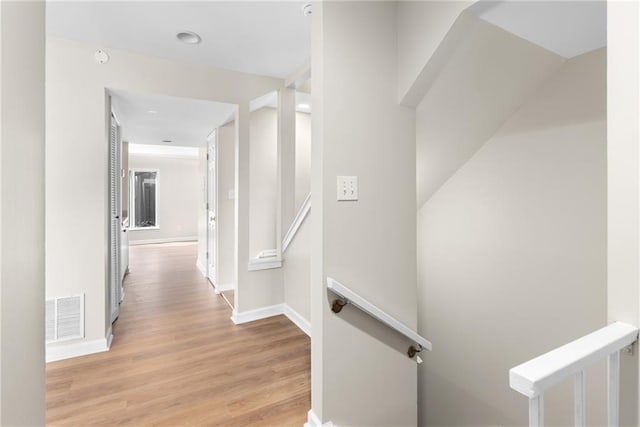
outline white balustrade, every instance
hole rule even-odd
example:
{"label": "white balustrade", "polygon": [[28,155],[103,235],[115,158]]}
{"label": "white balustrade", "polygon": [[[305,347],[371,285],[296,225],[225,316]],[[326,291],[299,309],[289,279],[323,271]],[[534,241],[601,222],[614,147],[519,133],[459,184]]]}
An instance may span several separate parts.
{"label": "white balustrade", "polygon": [[509,371],[510,387],[529,398],[529,423],[531,427],[540,427],[544,425],[544,391],[572,376],[574,380],[575,411],[575,426],[586,426],[586,369],[593,364],[608,357],[608,426],[613,427],[619,426],[619,418],[620,350],[636,342],[639,328],[622,322],[615,322],[603,328],[515,367]]}

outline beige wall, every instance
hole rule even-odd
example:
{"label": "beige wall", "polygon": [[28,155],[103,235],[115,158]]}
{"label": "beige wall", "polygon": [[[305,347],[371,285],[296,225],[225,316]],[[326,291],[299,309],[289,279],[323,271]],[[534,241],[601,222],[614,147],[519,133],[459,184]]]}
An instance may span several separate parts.
{"label": "beige wall", "polygon": [[[414,111],[397,105],[396,53],[397,35],[395,3],[390,2],[321,2],[314,4],[312,48],[313,87],[312,144],[311,300],[312,346],[312,406],[315,413],[324,422],[331,421],[339,425],[417,425],[417,364],[406,356],[409,343],[376,321],[352,307],[347,307],[338,316],[331,311],[325,281],[326,276],[333,277],[411,327],[416,328],[415,165]],[[336,179],[337,175],[356,175],[359,181],[359,202],[336,202]]]}
{"label": "beige wall", "polygon": [[397,70],[397,81],[398,99],[403,100],[408,94],[442,42],[461,12],[475,2],[471,1],[402,1],[397,3],[397,30],[398,50],[396,58]]}
{"label": "beige wall", "polygon": [[[311,157],[311,115],[306,113],[296,113],[295,162],[295,200],[294,204],[296,212],[299,210],[310,191]],[[284,231],[288,230],[288,225],[284,223]]]}
{"label": "beige wall", "polygon": [[[606,51],[601,50],[570,60],[510,118],[486,144],[437,191],[418,213],[418,254],[419,332],[434,341],[434,351],[425,355],[425,362],[420,371],[420,420],[423,425],[521,425],[527,422],[527,398],[508,388],[508,370],[512,367],[606,325]],[[572,424],[573,390],[569,384],[545,398],[546,420],[549,424]],[[603,370],[588,375],[588,423],[605,424],[606,385]],[[416,123],[430,119],[419,114]],[[458,113],[453,105],[448,114]]]}
{"label": "beige wall", "polygon": [[297,234],[288,247],[284,256],[283,271],[284,293],[284,302],[306,320],[310,321],[310,250],[311,246],[310,237],[310,226],[312,213],[310,212],[307,217],[298,230]]}
{"label": "beige wall", "polygon": [[483,21],[471,15],[466,21],[470,31],[450,56],[437,79],[416,109],[420,120],[416,122],[417,138],[417,207],[421,207],[446,180],[450,178],[496,131],[513,112],[554,73],[561,67],[565,59]]}
{"label": "beige wall", "polygon": [[235,123],[233,122],[218,128],[218,195],[217,218],[218,248],[219,252],[218,259],[217,275],[218,283],[224,287],[235,287],[233,272],[234,237],[235,221],[234,200],[229,198],[229,191],[235,191],[235,152],[234,147]]}
{"label": "beige wall", "polygon": [[45,2],[0,2],[0,409],[0,426],[32,426],[45,425],[44,291],[44,155],[45,39]]}
{"label": "beige wall", "polygon": [[278,133],[277,110],[273,108],[262,108],[251,113],[250,140],[250,236],[250,256],[255,257],[263,250],[273,249],[277,248],[276,231],[277,194],[278,189],[277,182],[277,143]]}
{"label": "beige wall", "polygon": [[[108,208],[106,119],[105,104],[107,88],[225,102],[239,105],[241,112],[248,108],[249,101],[280,86],[279,80],[226,71],[200,65],[183,63],[107,48],[111,60],[106,64],[97,64],[92,57],[97,47],[49,37],[47,41],[47,89],[46,226],[46,272],[47,294],[59,296],[85,292],[86,340],[103,339],[109,326],[107,318],[107,212]],[[242,206],[236,213],[245,225],[248,207],[248,172],[244,171],[238,178],[240,185],[236,200]],[[241,114],[236,142],[240,151],[246,155],[248,140],[248,115]],[[240,233],[236,256],[240,265],[246,265],[249,259],[247,234]],[[251,279],[247,278],[247,292],[252,293]],[[68,227],[69,221],[73,221],[73,227]]]}
{"label": "beige wall", "polygon": [[200,201],[202,184],[198,167],[198,158],[174,158],[158,156],[138,155],[129,155],[129,169],[158,169],[157,204],[156,216],[159,228],[154,230],[130,230],[129,242],[134,244],[138,241],[161,240],[174,239],[178,240],[191,239],[196,240],[198,236],[198,212],[201,205]]}

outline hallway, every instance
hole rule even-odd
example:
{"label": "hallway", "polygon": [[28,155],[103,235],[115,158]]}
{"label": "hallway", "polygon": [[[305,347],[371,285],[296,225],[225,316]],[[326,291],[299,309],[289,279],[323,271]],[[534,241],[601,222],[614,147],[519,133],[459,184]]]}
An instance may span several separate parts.
{"label": "hallway", "polygon": [[120,309],[120,315],[114,326],[114,340],[108,352],[47,364],[47,422],[51,425],[125,424],[130,425],[262,425],[266,426],[303,425],[310,406],[310,339],[285,317],[280,316],[237,326],[230,321],[231,311],[221,296],[217,295],[196,268],[197,245],[193,242],[156,245],[132,246],[130,250],[130,273],[125,282],[125,297]]}

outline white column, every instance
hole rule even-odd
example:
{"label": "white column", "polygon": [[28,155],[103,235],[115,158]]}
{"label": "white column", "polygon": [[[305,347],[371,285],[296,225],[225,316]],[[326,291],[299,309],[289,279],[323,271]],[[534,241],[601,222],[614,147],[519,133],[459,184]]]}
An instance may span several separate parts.
{"label": "white column", "polygon": [[609,356],[608,361],[608,427],[617,427],[619,424],[619,400],[620,378],[620,352],[618,351]]}
{"label": "white column", "polygon": [[574,408],[575,414],[574,418],[576,427],[582,427],[586,426],[586,371],[581,371],[576,373],[574,377]]}
{"label": "white column", "polygon": [[250,281],[247,265],[249,260],[250,190],[250,117],[249,102],[238,104],[236,120],[235,185],[236,190],[235,201],[235,237],[234,270],[236,289],[234,296],[234,311],[239,312],[245,310],[242,297],[248,288]]}
{"label": "white column", "polygon": [[[640,153],[638,142],[640,138],[640,83],[640,4],[636,1],[607,0],[607,220],[608,264],[607,297],[609,321],[620,321],[635,325],[640,324]],[[638,425],[638,414],[639,360],[637,351],[634,355],[623,355],[620,361],[623,374],[620,385],[620,421],[625,425]]]}
{"label": "white column", "polygon": [[44,285],[44,198],[45,88],[45,2],[4,2],[0,3],[0,323],[0,425],[45,425]]}
{"label": "white column", "polygon": [[539,395],[535,397],[529,399],[529,427],[542,427],[544,424],[544,395]]}

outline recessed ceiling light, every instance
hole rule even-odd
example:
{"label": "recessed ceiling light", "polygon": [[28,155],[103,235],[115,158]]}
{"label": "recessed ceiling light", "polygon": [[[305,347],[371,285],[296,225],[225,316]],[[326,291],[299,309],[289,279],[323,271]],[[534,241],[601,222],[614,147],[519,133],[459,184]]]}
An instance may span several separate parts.
{"label": "recessed ceiling light", "polygon": [[201,42],[201,37],[197,34],[193,32],[189,31],[183,31],[185,32],[181,32],[176,35],[177,38],[184,43],[189,44],[197,44]]}
{"label": "recessed ceiling light", "polygon": [[164,143],[170,143],[174,141],[166,139],[161,141]]}
{"label": "recessed ceiling light", "polygon": [[157,114],[157,111],[155,110],[148,110],[147,113],[150,114]]}
{"label": "recessed ceiling light", "polygon": [[310,107],[310,105],[305,103],[301,103],[297,105],[299,107],[297,108],[305,109],[309,109]]}

